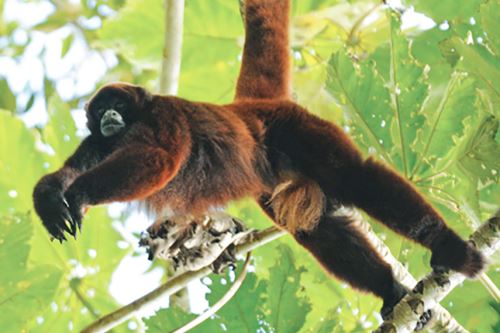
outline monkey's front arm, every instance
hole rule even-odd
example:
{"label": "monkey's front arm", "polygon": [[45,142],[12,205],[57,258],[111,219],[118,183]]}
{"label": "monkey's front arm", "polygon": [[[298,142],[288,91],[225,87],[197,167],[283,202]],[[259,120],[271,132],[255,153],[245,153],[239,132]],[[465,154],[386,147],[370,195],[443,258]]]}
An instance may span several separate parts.
{"label": "monkey's front arm", "polygon": [[[178,160],[161,148],[142,144],[129,145],[114,152],[105,158],[99,160],[99,151],[84,141],[72,157],[68,159],[63,168],[42,178],[34,189],[34,196],[35,208],[46,228],[52,236],[60,241],[66,240],[64,231],[76,236],[77,227],[80,228],[85,206],[95,205],[117,201],[128,201],[144,198],[164,187],[170,179],[174,177],[180,166]],[[81,167],[84,163],[82,157],[87,157],[93,162]]]}

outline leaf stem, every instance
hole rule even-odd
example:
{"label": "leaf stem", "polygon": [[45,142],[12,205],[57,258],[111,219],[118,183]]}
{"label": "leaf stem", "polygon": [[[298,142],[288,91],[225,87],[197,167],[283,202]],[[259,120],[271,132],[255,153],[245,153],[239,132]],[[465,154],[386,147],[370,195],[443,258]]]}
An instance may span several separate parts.
{"label": "leaf stem", "polygon": [[358,109],[349,95],[342,81],[335,65],[330,67],[335,71],[336,76],[335,78],[338,82],[344,94],[356,116],[360,119],[366,130],[372,137],[372,143],[374,142],[376,146],[378,146],[380,150],[380,154],[385,156],[387,158],[387,162],[390,162],[392,160],[389,155],[385,149],[379,141],[376,135],[368,124],[364,118],[360,113]]}
{"label": "leaf stem", "polygon": [[412,172],[410,178],[413,178],[419,170],[427,153],[430,146],[438,124],[441,116],[448,101],[448,100],[458,81],[461,76],[459,73],[455,72],[448,83],[447,87],[438,107],[437,113],[438,113],[432,128],[428,139],[426,145]]}
{"label": "leaf stem", "polygon": [[[396,52],[394,48],[394,33],[393,28],[391,23],[390,34],[390,58],[391,62],[390,73],[392,89],[391,90],[391,97],[395,110],[396,119],[398,126],[400,139],[402,160],[403,164],[403,168],[405,177],[408,177],[408,171],[407,158],[405,148],[405,144],[403,131],[401,119],[401,111],[400,107],[398,90],[397,83],[398,78],[396,60]],[[392,22],[393,18],[390,17],[391,13],[389,13],[389,18]]]}

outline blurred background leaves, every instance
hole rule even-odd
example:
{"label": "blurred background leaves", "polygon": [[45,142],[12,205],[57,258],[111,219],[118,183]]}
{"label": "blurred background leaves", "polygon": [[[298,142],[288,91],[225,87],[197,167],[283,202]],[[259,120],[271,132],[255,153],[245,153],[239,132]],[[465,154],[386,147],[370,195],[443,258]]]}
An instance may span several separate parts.
{"label": "blurred background leaves", "polygon": [[[116,80],[137,83],[156,92],[162,51],[164,13],[161,0],[20,1],[0,0],[0,219],[0,324],[6,332],[75,332],[125,301],[120,296],[139,286],[129,280],[131,272],[138,269],[129,262],[135,258],[145,263],[139,273],[157,270],[160,265],[147,263],[145,254],[137,250],[137,232],[145,229],[131,209],[91,208],[80,239],[60,245],[51,242],[32,210],[31,192],[38,177],[59,167],[86,133],[83,105],[100,84]],[[444,1],[410,0],[394,6],[407,8],[402,15],[375,1],[334,0],[293,0],[291,53],[294,60],[294,98],[313,112],[342,126],[365,152],[393,165],[412,182],[443,214],[451,226],[465,237],[500,204],[500,137],[498,127],[500,112],[500,45],[499,0]],[[197,329],[202,332],[368,332],[379,324],[381,302],[372,296],[361,294],[324,273],[314,259],[287,236],[254,252],[252,269],[239,292],[218,314]],[[231,101],[241,57],[244,33],[237,0],[186,0],[180,97],[223,104]],[[460,323],[473,332],[494,332],[498,325],[498,307],[478,281],[468,281],[451,293],[442,303]],[[429,252],[377,225],[372,224],[397,257],[418,278],[429,271]],[[139,331],[163,332],[174,329],[194,316],[175,308],[162,310],[145,321],[136,318],[117,328],[114,332]],[[192,302],[212,305],[227,289],[238,271],[206,278]],[[229,205],[229,212],[243,219],[250,227],[261,228],[271,225],[255,204],[246,200]],[[498,256],[493,259],[488,275],[499,285]],[[141,287],[149,291],[161,281],[145,279]]]}

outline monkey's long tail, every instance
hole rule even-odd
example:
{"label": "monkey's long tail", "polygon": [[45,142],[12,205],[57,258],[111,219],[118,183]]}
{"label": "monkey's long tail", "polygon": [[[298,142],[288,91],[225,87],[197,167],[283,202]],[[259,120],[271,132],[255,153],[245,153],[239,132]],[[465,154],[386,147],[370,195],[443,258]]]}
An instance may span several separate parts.
{"label": "monkey's long tail", "polygon": [[289,22],[290,0],[245,0],[243,11],[245,22],[246,35],[241,68],[236,89],[235,101],[247,98],[255,98],[278,99],[290,98],[290,71],[289,40]]}

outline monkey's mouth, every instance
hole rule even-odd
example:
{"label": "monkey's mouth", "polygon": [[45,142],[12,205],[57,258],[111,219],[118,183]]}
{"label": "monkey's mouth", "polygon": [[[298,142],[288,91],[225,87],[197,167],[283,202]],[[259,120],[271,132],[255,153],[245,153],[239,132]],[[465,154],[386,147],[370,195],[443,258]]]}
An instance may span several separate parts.
{"label": "monkey's mouth", "polygon": [[100,125],[100,129],[103,136],[107,137],[115,135],[122,131],[125,127],[125,123],[121,114],[114,110],[110,109],[105,112],[101,119]]}

